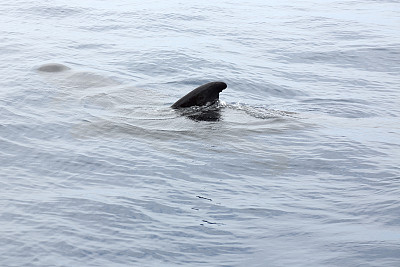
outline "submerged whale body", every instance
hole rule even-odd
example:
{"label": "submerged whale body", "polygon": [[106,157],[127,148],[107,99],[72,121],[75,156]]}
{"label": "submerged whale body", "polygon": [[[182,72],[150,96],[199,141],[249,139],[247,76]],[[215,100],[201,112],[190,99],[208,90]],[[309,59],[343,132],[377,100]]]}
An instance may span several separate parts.
{"label": "submerged whale body", "polygon": [[[220,119],[219,106],[215,104],[218,103],[220,92],[227,88],[227,84],[223,82],[210,82],[196,88],[175,102],[171,107],[174,109],[179,109],[181,114],[196,121],[203,120],[212,121],[216,121]],[[70,68],[62,64],[56,63],[48,63],[50,64],[45,64],[37,68],[37,71],[44,73],[65,73],[69,74],[66,78],[75,82],[80,88],[95,87],[100,87],[109,84],[105,79],[105,78],[98,75],[81,73],[73,73]],[[74,80],[82,81],[78,83]]]}

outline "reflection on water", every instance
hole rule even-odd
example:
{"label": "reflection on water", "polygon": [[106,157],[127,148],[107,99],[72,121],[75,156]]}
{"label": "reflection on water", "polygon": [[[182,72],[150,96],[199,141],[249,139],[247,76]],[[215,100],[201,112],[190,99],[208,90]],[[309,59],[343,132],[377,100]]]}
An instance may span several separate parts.
{"label": "reflection on water", "polygon": [[205,121],[216,122],[220,120],[221,118],[221,106],[217,103],[213,103],[215,104],[211,105],[200,107],[195,106],[187,108],[184,108],[177,110],[177,113],[181,115],[181,116],[185,116],[195,121]]}

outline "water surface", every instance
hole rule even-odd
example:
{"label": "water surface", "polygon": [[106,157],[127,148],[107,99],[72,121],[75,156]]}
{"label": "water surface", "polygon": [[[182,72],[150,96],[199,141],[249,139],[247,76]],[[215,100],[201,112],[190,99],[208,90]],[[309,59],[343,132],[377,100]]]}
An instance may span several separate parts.
{"label": "water surface", "polygon": [[[400,137],[399,133],[400,99],[400,4],[396,1],[301,1],[204,1],[193,3],[178,1],[111,1],[13,1],[0,3],[0,32],[0,115],[0,266],[398,266],[400,262],[400,168]],[[220,94],[222,102],[218,121],[197,121],[171,109],[170,105],[189,91],[204,83],[216,80],[225,81],[229,87]],[[61,73],[43,73],[36,69],[46,63],[64,64],[72,69]]]}

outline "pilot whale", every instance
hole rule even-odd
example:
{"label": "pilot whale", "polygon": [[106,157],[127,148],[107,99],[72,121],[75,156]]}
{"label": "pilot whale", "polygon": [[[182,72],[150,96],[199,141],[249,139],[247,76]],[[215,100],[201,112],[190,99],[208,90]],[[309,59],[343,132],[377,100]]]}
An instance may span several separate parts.
{"label": "pilot whale", "polygon": [[175,109],[196,106],[200,106],[211,105],[215,103],[219,100],[219,93],[223,91],[223,90],[227,88],[227,84],[223,82],[212,82],[205,84],[198,87],[187,94],[174,103],[171,107]]}
{"label": "pilot whale", "polygon": [[[200,86],[191,91],[187,94],[170,106],[174,109],[180,109],[192,107],[197,107],[210,106],[218,102],[220,92],[227,88],[227,84],[223,82],[218,81],[214,82],[210,82]],[[37,68],[37,71],[44,73],[56,73],[67,72],[72,69],[62,64],[56,63],[48,63],[50,64],[45,64]]]}

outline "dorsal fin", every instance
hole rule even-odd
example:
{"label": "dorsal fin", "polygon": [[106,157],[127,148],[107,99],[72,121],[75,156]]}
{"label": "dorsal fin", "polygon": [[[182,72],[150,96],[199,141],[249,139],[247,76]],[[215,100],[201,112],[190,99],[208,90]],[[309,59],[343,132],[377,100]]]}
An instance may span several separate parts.
{"label": "dorsal fin", "polygon": [[223,91],[227,86],[227,84],[223,82],[211,82],[200,86],[193,90],[173,104],[171,107],[176,109],[178,108],[182,108],[194,106],[203,106],[208,103],[212,103],[216,102],[219,98],[219,93]]}

